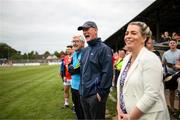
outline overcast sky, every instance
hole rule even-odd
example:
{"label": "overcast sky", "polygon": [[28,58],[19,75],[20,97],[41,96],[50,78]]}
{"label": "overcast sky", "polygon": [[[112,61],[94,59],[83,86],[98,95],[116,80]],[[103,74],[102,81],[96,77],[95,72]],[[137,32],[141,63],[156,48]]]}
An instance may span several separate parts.
{"label": "overcast sky", "polygon": [[46,51],[50,51],[51,52],[65,50],[65,47],[70,44],[73,36],[78,34],[82,34],[82,32],[77,31],[77,27],[81,25],[86,21],[95,21],[98,27],[99,32],[99,36],[104,40],[114,33],[126,23],[138,14],[153,2],[156,0],[0,0],[0,41],[8,44],[12,47],[19,51],[23,52],[29,52],[33,50],[39,52],[40,54]]}

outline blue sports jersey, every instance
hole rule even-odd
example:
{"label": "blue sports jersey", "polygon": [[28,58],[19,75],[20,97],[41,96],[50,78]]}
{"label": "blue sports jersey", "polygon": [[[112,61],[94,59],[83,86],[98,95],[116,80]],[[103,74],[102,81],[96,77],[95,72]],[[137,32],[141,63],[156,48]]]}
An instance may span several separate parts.
{"label": "blue sports jersey", "polygon": [[[70,77],[72,77],[71,83],[71,87],[74,89],[79,90],[80,80],[80,74],[74,74]],[[75,68],[79,67],[80,63],[81,55],[81,53],[75,51],[73,54],[73,55],[72,59],[73,57],[72,62],[74,64],[72,64],[74,68]]]}

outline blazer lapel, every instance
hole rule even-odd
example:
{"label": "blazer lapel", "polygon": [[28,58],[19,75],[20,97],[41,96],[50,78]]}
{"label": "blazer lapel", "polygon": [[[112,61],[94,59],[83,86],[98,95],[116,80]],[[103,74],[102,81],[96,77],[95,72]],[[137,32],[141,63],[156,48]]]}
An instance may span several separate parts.
{"label": "blazer lapel", "polygon": [[[129,69],[126,77],[125,84],[124,82],[124,88],[128,88],[126,87],[125,86],[127,86],[127,83],[129,78],[138,65],[139,63],[139,61],[142,55],[144,50],[146,49],[142,48],[140,52],[134,62]],[[125,90],[124,89],[124,91],[125,91]]]}
{"label": "blazer lapel", "polygon": [[127,56],[126,57],[123,61],[123,65],[121,69],[120,75],[119,75],[120,77],[125,68],[127,64],[131,57],[131,54],[130,54]]}

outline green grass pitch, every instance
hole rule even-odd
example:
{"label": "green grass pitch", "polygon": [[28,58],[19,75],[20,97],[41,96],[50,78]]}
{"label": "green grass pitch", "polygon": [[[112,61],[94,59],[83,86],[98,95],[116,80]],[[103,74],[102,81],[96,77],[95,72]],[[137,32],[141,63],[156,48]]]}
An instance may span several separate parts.
{"label": "green grass pitch", "polygon": [[[35,66],[13,67],[0,67],[0,119],[23,119],[21,120],[28,119],[54,119],[58,120],[67,119],[76,119],[76,117],[74,113],[73,113],[71,109],[72,105],[71,97],[70,98],[70,108],[62,108],[64,104],[63,93],[63,83],[59,76],[59,66],[57,65],[47,66],[49,65],[42,65],[40,66]],[[112,119],[116,114],[116,103],[111,101],[108,97],[107,108],[108,113],[106,115],[106,119]],[[111,94],[115,97],[117,96],[115,95]],[[71,96],[71,92],[70,95]]]}

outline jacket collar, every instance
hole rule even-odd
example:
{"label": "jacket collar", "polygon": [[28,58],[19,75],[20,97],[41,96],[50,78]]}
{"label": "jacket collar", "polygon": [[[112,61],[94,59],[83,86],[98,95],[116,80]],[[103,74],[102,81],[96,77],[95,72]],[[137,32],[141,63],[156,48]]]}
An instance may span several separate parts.
{"label": "jacket collar", "polygon": [[90,46],[94,46],[98,43],[101,42],[101,38],[96,38],[94,39],[89,41],[86,43]]}

